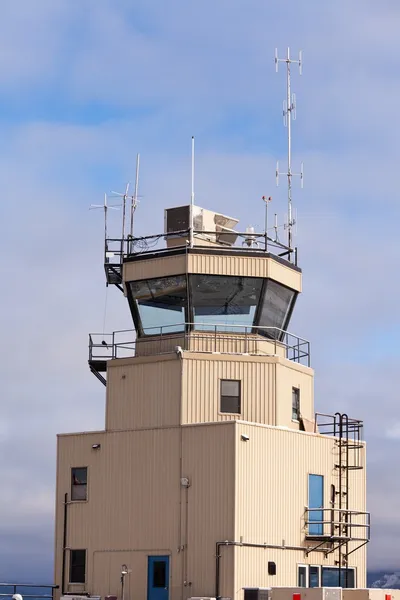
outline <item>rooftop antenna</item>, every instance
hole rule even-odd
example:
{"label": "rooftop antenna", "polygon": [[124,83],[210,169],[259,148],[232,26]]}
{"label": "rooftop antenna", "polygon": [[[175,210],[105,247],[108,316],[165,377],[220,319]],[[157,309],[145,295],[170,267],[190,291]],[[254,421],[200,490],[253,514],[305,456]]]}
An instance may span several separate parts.
{"label": "rooftop antenna", "polygon": [[104,231],[105,243],[107,240],[107,214],[109,209],[116,210],[118,210],[119,206],[113,205],[108,205],[107,200],[107,195],[105,192],[104,197],[104,203],[101,205],[90,205],[89,210],[98,209],[103,209],[104,213]]}
{"label": "rooftop antenna", "polygon": [[135,184],[134,195],[130,197],[130,229],[129,238],[130,242],[129,247],[130,253],[132,253],[133,247],[133,240],[134,218],[134,214],[136,210],[138,202],[139,177],[140,157],[139,152],[136,157],[136,167]]}
{"label": "rooftop antenna", "polygon": [[122,197],[122,226],[121,247],[120,252],[121,262],[124,252],[125,231],[126,227],[126,207],[128,195],[130,184],[130,182],[128,182],[124,193],[120,193],[112,191],[113,196]]}
{"label": "rooftop antenna", "polygon": [[190,217],[190,247],[193,247],[193,243],[194,231],[193,232],[194,224],[194,213],[193,215],[194,199],[195,195],[194,190],[195,163],[195,139],[192,135],[191,154],[191,194]]}
{"label": "rooftop antenna", "polygon": [[279,182],[279,175],[286,175],[288,182],[288,220],[287,224],[289,256],[292,249],[292,229],[295,222],[293,218],[292,207],[292,176],[299,175],[301,180],[301,187],[303,187],[303,165],[302,163],[300,173],[293,173],[291,162],[291,121],[296,119],[296,95],[291,93],[291,64],[295,63],[299,65],[299,73],[302,74],[302,53],[300,50],[298,60],[290,59],[290,48],[287,48],[287,58],[279,58],[277,48],[275,51],[275,57],[276,73],[278,69],[279,62],[285,62],[287,69],[287,95],[286,99],[283,103],[283,113],[284,125],[287,126],[288,136],[288,162],[287,173],[279,172],[279,164],[277,161],[276,174],[277,186]]}

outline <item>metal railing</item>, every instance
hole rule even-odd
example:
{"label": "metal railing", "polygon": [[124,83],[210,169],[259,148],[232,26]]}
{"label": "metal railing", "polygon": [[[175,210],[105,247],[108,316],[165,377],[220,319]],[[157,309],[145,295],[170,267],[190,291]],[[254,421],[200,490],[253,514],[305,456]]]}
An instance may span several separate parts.
{"label": "metal railing", "polygon": [[22,584],[18,583],[0,583],[0,598],[11,598],[15,594],[21,594],[24,598],[39,599],[49,599],[54,600],[55,594],[55,590],[60,587],[57,585]]}
{"label": "metal railing", "polygon": [[341,436],[358,443],[362,442],[363,432],[363,421],[358,419],[350,418],[346,415],[340,415],[340,413],[333,414],[317,413],[315,415],[315,431],[328,436],[338,437]]}
{"label": "metal railing", "polygon": [[279,355],[299,364],[310,366],[310,343],[306,340],[279,328],[254,326],[246,327],[237,325],[197,323],[180,323],[175,325],[148,328],[144,331],[145,335],[138,338],[135,330],[122,330],[107,334],[93,333],[89,335],[89,362],[131,357],[138,354],[139,346],[141,354],[146,354],[146,345],[150,354],[165,354],[175,352],[178,345],[184,350],[209,353],[262,355],[266,356]]}
{"label": "metal railing", "polygon": [[342,509],[332,507],[328,508],[311,508],[305,507],[305,529],[307,538],[326,540],[332,540],[355,541],[366,542],[370,540],[370,512]]}
{"label": "metal railing", "polygon": [[[165,241],[169,239],[175,239],[179,240],[173,247],[180,248],[187,248],[187,242],[191,234],[189,229],[174,232],[162,233],[145,236],[120,238],[105,238],[105,264],[121,263],[124,257],[157,252],[167,252],[172,249],[165,246]],[[297,265],[297,248],[288,249],[288,245],[266,236],[265,233],[233,231],[231,236],[235,238],[232,244],[218,242],[218,248],[223,250],[224,248],[230,251],[238,251],[242,250],[258,252],[270,252],[278,256],[287,257],[294,255],[293,263]],[[209,239],[215,242],[222,232],[214,231],[193,230],[193,247],[205,247],[201,242]],[[178,242],[181,237],[182,243]]]}

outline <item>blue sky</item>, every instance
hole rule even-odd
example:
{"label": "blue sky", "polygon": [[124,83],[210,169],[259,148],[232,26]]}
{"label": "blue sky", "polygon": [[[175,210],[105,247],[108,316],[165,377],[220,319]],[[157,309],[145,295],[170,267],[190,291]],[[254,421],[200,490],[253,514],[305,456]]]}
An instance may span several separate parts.
{"label": "blue sky", "polygon": [[[298,215],[299,260],[304,272],[304,294],[300,300],[290,329],[311,340],[316,379],[316,408],[321,411],[345,410],[352,416],[365,419],[369,462],[369,505],[375,526],[368,559],[372,568],[400,568],[397,551],[400,532],[398,461],[400,438],[400,411],[397,398],[399,316],[398,312],[399,210],[397,178],[400,159],[397,101],[400,94],[400,5],[393,0],[340,0],[329,4],[315,0],[299,3],[282,0],[203,0],[197,3],[180,0],[84,0],[2,0],[0,24],[0,110],[1,250],[2,310],[0,314],[2,382],[1,391],[0,456],[3,490],[0,500],[0,578],[52,579],[55,446],[56,432],[103,428],[104,422],[104,389],[87,370],[87,332],[102,329],[105,295],[102,261],[102,215],[88,210],[89,204],[102,202],[103,192],[122,188],[134,175],[135,154],[141,152],[141,200],[135,229],[142,233],[163,229],[163,208],[190,200],[190,137],[196,135],[196,203],[239,218],[242,225],[263,226],[262,195],[273,195],[273,212],[285,214],[285,186],[275,187],[275,160],[285,161],[285,133],[280,111],[285,92],[283,71],[276,76],[273,61],[275,46],[283,54],[287,45],[304,51],[304,76],[293,73],[293,87],[298,99],[298,118],[293,129],[293,166],[305,163],[305,188],[295,185],[294,197]],[[131,326],[128,308],[116,290],[109,290],[106,327],[111,330]]]}

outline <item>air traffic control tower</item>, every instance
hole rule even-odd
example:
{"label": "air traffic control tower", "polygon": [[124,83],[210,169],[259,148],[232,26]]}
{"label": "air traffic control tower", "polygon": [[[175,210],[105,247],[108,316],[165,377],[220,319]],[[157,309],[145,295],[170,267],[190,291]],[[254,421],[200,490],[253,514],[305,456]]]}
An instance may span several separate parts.
{"label": "air traffic control tower", "polygon": [[58,436],[55,580],[63,594],[113,596],[127,600],[184,600],[195,597],[244,599],[248,589],[281,586],[317,587],[322,586],[366,587],[366,548],[370,529],[366,503],[365,445],[362,439],[362,422],[343,414],[319,415],[314,412],[314,379],[308,341],[289,333],[291,315],[302,286],[302,275],[295,251],[262,233],[236,231],[237,220],[194,206],[182,206],[165,210],[165,232],[147,237],[126,236],[105,242],[105,271],[108,284],[116,286],[126,296],[135,330],[90,336],[89,367],[107,393],[104,431]]}

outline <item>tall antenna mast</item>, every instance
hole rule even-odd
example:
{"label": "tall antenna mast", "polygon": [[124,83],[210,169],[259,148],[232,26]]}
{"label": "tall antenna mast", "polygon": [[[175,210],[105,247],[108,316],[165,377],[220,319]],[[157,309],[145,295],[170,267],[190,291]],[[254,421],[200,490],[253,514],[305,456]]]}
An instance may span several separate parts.
{"label": "tall antenna mast", "polygon": [[190,216],[190,247],[193,247],[194,227],[194,214],[193,216],[194,199],[195,195],[194,190],[195,163],[195,139],[192,135],[191,170],[191,193]]}
{"label": "tall antenna mast", "polygon": [[137,205],[138,199],[139,177],[140,159],[140,155],[138,152],[136,159],[136,168],[135,185],[134,196],[131,197],[130,218],[130,236],[132,239],[133,235],[134,215]]}
{"label": "tall antenna mast", "polygon": [[288,138],[288,165],[286,173],[279,172],[279,163],[277,162],[276,174],[277,186],[279,182],[279,175],[286,175],[288,183],[288,220],[287,224],[288,236],[288,246],[291,251],[292,248],[292,229],[295,222],[293,218],[292,205],[292,177],[299,174],[301,181],[301,185],[303,188],[303,167],[302,163],[300,173],[292,173],[291,148],[291,121],[296,119],[296,95],[291,93],[291,64],[295,63],[299,65],[299,73],[302,74],[302,53],[300,50],[298,60],[294,60],[290,58],[290,48],[287,48],[287,58],[278,58],[278,52],[276,48],[275,53],[275,57],[276,73],[278,69],[279,62],[285,62],[287,69],[287,97],[283,104],[283,111],[284,125],[287,126]]}

